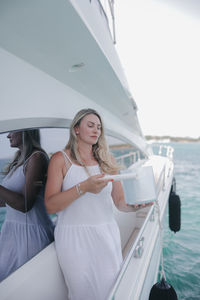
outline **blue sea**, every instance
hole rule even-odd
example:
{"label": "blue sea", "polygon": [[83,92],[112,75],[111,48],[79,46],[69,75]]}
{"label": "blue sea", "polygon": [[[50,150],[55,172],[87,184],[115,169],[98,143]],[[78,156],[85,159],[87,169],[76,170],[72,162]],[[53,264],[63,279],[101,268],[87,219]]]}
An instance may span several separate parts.
{"label": "blue sea", "polygon": [[[175,179],[176,177],[176,191],[181,199],[181,230],[175,234],[170,231],[168,224],[168,214],[166,217],[164,227],[164,268],[167,280],[173,287],[176,291],[179,300],[200,300],[200,143],[172,143],[166,145],[171,145],[174,149]],[[3,216],[1,207],[0,212],[0,223]],[[158,147],[154,146],[155,150]]]}
{"label": "blue sea", "polygon": [[172,143],[171,145],[174,149],[175,179],[176,177],[176,191],[181,199],[181,230],[175,234],[169,230],[168,223],[168,215],[166,218],[164,228],[164,264],[167,281],[173,286],[176,291],[179,300],[200,300],[200,143]]}

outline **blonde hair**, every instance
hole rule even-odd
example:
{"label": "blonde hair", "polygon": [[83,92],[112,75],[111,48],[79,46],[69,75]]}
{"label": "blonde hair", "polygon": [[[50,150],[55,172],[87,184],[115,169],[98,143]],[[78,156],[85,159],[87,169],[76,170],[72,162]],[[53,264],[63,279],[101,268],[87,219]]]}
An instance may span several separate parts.
{"label": "blonde hair", "polygon": [[65,148],[65,149],[69,149],[72,159],[87,169],[85,165],[82,161],[78,149],[77,137],[75,131],[75,127],[79,126],[83,118],[87,115],[92,114],[96,115],[99,119],[101,124],[101,132],[99,137],[97,143],[92,146],[92,150],[93,156],[98,163],[102,171],[108,174],[115,174],[120,168],[112,159],[107,144],[104,133],[104,126],[101,118],[97,111],[93,110],[95,109],[83,109],[81,110],[77,113],[72,121],[70,128],[70,135],[68,143]]}
{"label": "blonde hair", "polygon": [[40,133],[38,129],[32,129],[34,130],[30,130],[20,131],[22,136],[22,142],[23,144],[22,151],[20,150],[17,151],[11,163],[9,164],[8,165],[3,173],[6,175],[7,174],[11,171],[14,172],[19,166],[23,165],[28,157],[32,154],[34,150],[37,150],[45,153],[45,151],[41,148],[40,141]]}

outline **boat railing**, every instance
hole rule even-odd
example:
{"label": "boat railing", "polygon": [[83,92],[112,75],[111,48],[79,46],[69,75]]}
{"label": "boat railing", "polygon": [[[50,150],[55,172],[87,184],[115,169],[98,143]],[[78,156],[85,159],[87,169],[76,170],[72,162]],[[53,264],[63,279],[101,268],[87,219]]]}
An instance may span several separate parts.
{"label": "boat railing", "polygon": [[160,175],[156,184],[156,192],[157,196],[158,196],[161,190],[165,190],[166,180],[167,179],[166,174],[166,163],[163,167],[163,168],[160,173]]}
{"label": "boat railing", "polygon": [[[104,5],[101,1],[102,0],[89,0],[90,3],[95,2],[97,3],[99,7],[100,13],[104,15],[109,31],[110,31],[109,19],[111,19],[112,27],[112,36],[113,42],[115,45],[116,41],[115,26],[115,22],[114,5],[114,0],[110,0],[104,1]],[[107,10],[109,10],[109,17],[107,11]]]}
{"label": "boat railing", "polygon": [[128,154],[124,154],[119,156],[115,158],[118,163],[122,165],[125,165],[125,159],[129,159],[130,165],[134,164],[135,163],[141,159],[140,152],[141,151],[135,151],[133,152],[129,152]]}
{"label": "boat railing", "polygon": [[[135,152],[130,152],[127,154],[121,155],[115,158],[118,163],[123,166],[126,166],[125,160],[128,159],[129,159],[129,167],[131,166],[132,170],[134,168],[134,164],[137,162],[136,170],[139,166],[138,162],[139,163],[141,160],[141,166],[146,161],[145,159],[141,159],[140,151],[133,151]],[[156,183],[156,190],[157,196],[160,192],[160,191],[165,189],[165,185],[167,178],[169,176],[172,168],[166,168],[166,164],[164,164],[161,171],[158,179]],[[174,150],[172,146],[159,145],[159,153],[157,153],[161,156],[165,156],[169,158],[172,162],[173,156],[173,152]],[[166,174],[167,170],[168,169],[168,174]]]}
{"label": "boat railing", "polygon": [[[170,176],[172,165],[170,165],[167,169],[166,167],[167,161],[163,166],[162,170],[161,171],[158,179],[156,183],[156,191],[158,196],[160,192],[160,191],[165,189],[165,184],[168,177]],[[174,149],[172,146],[168,145],[158,144],[154,144],[154,147],[158,147],[158,152],[157,152],[159,156],[167,157],[172,163],[173,160],[173,155]]]}
{"label": "boat railing", "polygon": [[172,147],[168,145],[157,145],[155,146],[159,146],[158,155],[163,156],[165,156],[172,160],[173,158],[173,154],[174,150],[173,147]]}

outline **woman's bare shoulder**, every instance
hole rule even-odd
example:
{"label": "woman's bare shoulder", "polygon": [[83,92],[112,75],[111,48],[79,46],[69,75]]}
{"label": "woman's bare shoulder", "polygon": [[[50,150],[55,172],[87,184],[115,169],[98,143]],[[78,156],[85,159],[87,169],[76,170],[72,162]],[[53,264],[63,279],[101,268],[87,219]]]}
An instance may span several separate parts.
{"label": "woman's bare shoulder", "polygon": [[49,169],[54,170],[62,170],[63,177],[65,177],[66,174],[71,165],[69,162],[69,166],[65,159],[64,154],[63,155],[62,151],[59,151],[57,152],[52,155],[50,160]]}
{"label": "woman's bare shoulder", "polygon": [[61,163],[65,161],[64,160],[63,153],[60,151],[56,152],[55,153],[51,155],[50,161],[56,162],[60,163],[59,162]]}
{"label": "woman's bare shoulder", "polygon": [[[65,168],[68,163],[65,162],[69,160],[67,159],[66,161],[64,153],[61,152],[63,151],[59,151],[55,153],[51,156],[50,163],[52,165],[57,165],[62,167],[64,166]],[[69,155],[69,153],[67,153],[67,151],[64,152],[68,154],[66,155]],[[71,164],[72,163],[69,163],[69,168]]]}

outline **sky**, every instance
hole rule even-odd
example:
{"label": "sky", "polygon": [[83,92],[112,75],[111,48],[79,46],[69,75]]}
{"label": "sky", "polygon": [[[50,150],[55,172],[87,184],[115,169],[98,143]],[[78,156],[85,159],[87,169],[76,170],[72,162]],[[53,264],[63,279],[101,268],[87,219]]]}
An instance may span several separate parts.
{"label": "sky", "polygon": [[[117,39],[116,49],[118,53],[132,93],[138,107],[138,115],[141,127],[144,135],[167,135],[183,137],[187,136],[196,138],[200,136],[200,37],[200,0],[115,0],[116,41]],[[9,150],[9,142],[6,138],[6,134],[0,139],[1,147],[3,143],[6,139],[5,146]],[[101,0],[106,3],[108,0]],[[47,131],[44,136],[48,136]]]}
{"label": "sky", "polygon": [[200,5],[199,0],[115,0],[116,48],[126,75],[132,95],[136,102],[138,107],[138,116],[142,130],[144,135],[167,135],[184,137],[188,136],[196,138],[200,136],[200,107],[199,105],[200,95]]}

